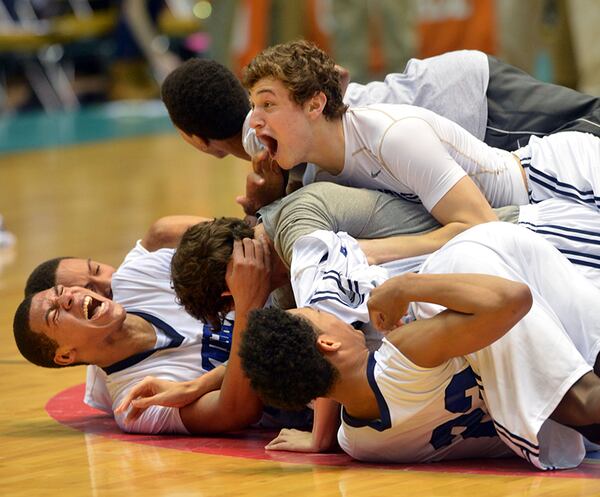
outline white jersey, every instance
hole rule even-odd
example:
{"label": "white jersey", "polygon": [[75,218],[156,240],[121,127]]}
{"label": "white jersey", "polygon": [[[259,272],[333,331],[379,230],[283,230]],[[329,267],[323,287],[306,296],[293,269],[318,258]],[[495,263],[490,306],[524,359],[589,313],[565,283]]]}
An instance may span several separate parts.
{"label": "white jersey", "polygon": [[477,389],[477,383],[472,370],[463,358],[455,358],[435,368],[423,368],[416,365],[404,356],[394,345],[384,338],[380,348],[369,356],[367,375],[369,383],[376,397],[380,412],[380,419],[369,421],[353,418],[342,409],[342,423],[338,432],[338,441],[342,449],[351,456],[361,461],[404,463],[432,462],[440,460],[507,456],[510,451],[498,436]]}
{"label": "white jersey", "polygon": [[[389,278],[388,271],[381,267],[368,265],[366,258],[355,240],[345,233],[334,233],[329,231],[317,230],[309,235],[302,236],[294,244],[290,274],[291,283],[297,307],[311,307],[320,309],[335,315],[347,323],[355,325],[370,323],[367,305],[367,298],[373,288]],[[379,347],[382,335],[370,326],[361,327],[366,337],[368,349],[373,350]]]}
{"label": "white jersey", "polygon": [[597,168],[600,163],[600,138],[591,134],[578,132],[560,132],[543,138],[532,136],[526,146],[519,149],[515,153],[520,159],[527,176],[530,203],[536,203],[548,198],[564,198],[596,209],[600,209],[600,173]]}
{"label": "white jersey", "polygon": [[528,196],[518,159],[510,152],[490,147],[453,122],[426,109],[407,105],[371,105],[373,106],[349,109],[342,118],[345,143],[345,160],[342,172],[334,176],[319,170],[315,180],[334,182],[345,185],[386,191],[397,194],[408,201],[422,203],[429,212],[457,182],[467,175],[475,182],[493,207],[528,204]]}
{"label": "white jersey", "polygon": [[[421,269],[423,273],[443,273],[478,272],[497,275],[526,283],[531,289],[534,301],[531,311],[503,337],[488,347],[466,357],[476,376],[478,386],[499,435],[514,452],[541,469],[569,468],[578,465],[585,455],[583,439],[576,431],[558,424],[548,419],[569,388],[586,373],[590,372],[600,349],[600,311],[597,304],[600,299],[600,291],[581,275],[547,242],[521,227],[503,223],[487,223],[473,228],[457,236],[427,260]],[[430,317],[442,309],[437,305],[418,303],[411,306],[417,319]]]}
{"label": "white jersey", "polygon": [[[528,315],[504,337],[485,349],[465,358],[456,358],[437,368],[419,368],[406,358],[390,343],[386,343],[369,358],[368,379],[378,400],[382,417],[374,422],[360,422],[343,413],[338,438],[341,447],[354,458],[370,461],[414,462],[473,456],[490,457],[504,454],[507,447],[539,468],[546,469],[575,467],[585,455],[582,437],[575,431],[552,422],[548,418],[569,388],[584,374],[590,371],[600,348],[600,310],[596,311],[599,292],[582,276],[548,243],[523,228],[506,223],[487,223],[466,231],[427,259],[421,271],[435,273],[462,272],[479,272],[498,275],[525,282],[532,288],[534,306]],[[358,292],[361,307],[368,297],[365,291],[369,285],[356,287],[352,274],[339,274],[336,285],[330,286],[325,280],[330,274],[324,264],[332,253],[337,260],[340,246],[357,250],[346,234],[338,241],[333,233],[317,232],[301,239],[293,257],[298,261],[292,269],[292,278],[296,279],[295,293],[302,297],[301,305],[321,305],[328,300],[334,303],[324,308],[351,323],[354,305],[342,303],[353,301]],[[440,306],[419,303],[411,305],[407,320],[431,317],[442,310]],[[505,446],[499,445],[487,416],[488,410]],[[322,282],[309,283],[308,274],[321,275]],[[311,297],[310,293],[329,286],[328,291]],[[314,260],[303,254],[311,245]],[[364,319],[364,313],[358,312],[356,319]],[[360,260],[360,255],[354,253],[353,260]],[[564,298],[567,286],[570,298]],[[338,261],[336,268],[344,267]]]}
{"label": "white jersey", "polygon": [[550,198],[538,203],[521,206],[519,208],[518,224],[538,234],[562,253],[596,288],[600,289],[600,216],[595,208],[587,205],[558,198]]}
{"label": "white jersey", "polygon": [[[342,411],[342,423],[338,433],[339,445],[350,455],[358,460],[400,462],[434,461],[439,459],[506,455],[508,451],[496,434],[478,394],[464,401],[466,389],[476,389],[476,380],[463,358],[440,367],[428,378],[424,369],[413,365],[406,368],[385,364],[392,344],[385,345],[370,358],[368,377],[382,409],[382,419],[372,423],[359,422]],[[308,306],[329,312],[348,323],[368,323],[369,317],[366,303],[371,290],[391,276],[383,267],[369,266],[355,239],[346,234],[318,230],[299,239],[294,247],[291,269],[291,281],[298,307]],[[379,347],[381,335],[368,326],[367,345],[371,351]],[[452,396],[446,400],[446,391],[460,390],[457,400]],[[460,406],[449,411],[443,407],[451,400]],[[400,391],[396,383],[409,380]],[[455,435],[456,429],[461,429],[464,435]]]}
{"label": "white jersey", "polygon": [[[88,372],[86,402],[97,407],[110,396],[110,412],[122,401],[131,387],[148,375],[172,381],[186,381],[194,379],[226,361],[229,355],[233,325],[233,320],[227,319],[220,332],[216,332],[208,325],[191,317],[176,301],[170,278],[170,265],[174,249],[163,249],[149,253],[139,242],[134,247],[112,278],[113,299],[124,307],[127,312],[140,316],[153,325],[157,336],[157,341],[154,349],[128,358],[103,370],[91,366]],[[149,407],[134,423],[124,422],[125,414],[115,416],[118,426],[125,431],[145,433],[189,433],[181,421],[179,409],[157,406]],[[104,391],[103,378],[107,387]]]}

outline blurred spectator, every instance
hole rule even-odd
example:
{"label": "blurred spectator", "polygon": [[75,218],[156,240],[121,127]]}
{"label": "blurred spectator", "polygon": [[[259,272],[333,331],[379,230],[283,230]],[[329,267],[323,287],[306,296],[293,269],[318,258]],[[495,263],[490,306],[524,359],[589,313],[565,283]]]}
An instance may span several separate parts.
{"label": "blurred spectator", "polygon": [[[416,55],[415,37],[416,15],[416,0],[332,0],[333,25],[332,30],[332,52],[337,63],[347,68],[353,81],[364,82],[379,78],[387,72],[401,71],[409,59]],[[369,60],[381,62],[374,67],[369,67]]]}
{"label": "blurred spectator", "polygon": [[568,10],[571,34],[577,69],[579,78],[578,89],[583,92],[596,96],[600,96],[600,32],[597,28],[600,24],[600,2],[596,0],[568,0]]}
{"label": "blurred spectator", "polygon": [[3,218],[0,214],[0,249],[5,248],[12,247],[16,242],[16,237],[5,228]]}

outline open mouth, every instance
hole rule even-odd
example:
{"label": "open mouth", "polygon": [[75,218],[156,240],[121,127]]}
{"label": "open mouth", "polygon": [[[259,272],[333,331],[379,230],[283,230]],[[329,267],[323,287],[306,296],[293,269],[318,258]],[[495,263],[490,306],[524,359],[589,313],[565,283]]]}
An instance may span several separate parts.
{"label": "open mouth", "polygon": [[84,298],[83,303],[83,312],[86,319],[90,320],[101,315],[104,310],[107,304],[98,300],[89,295]]}
{"label": "open mouth", "polygon": [[259,136],[260,141],[263,143],[268,150],[271,157],[273,157],[277,154],[278,144],[277,140],[270,136],[265,134]]}

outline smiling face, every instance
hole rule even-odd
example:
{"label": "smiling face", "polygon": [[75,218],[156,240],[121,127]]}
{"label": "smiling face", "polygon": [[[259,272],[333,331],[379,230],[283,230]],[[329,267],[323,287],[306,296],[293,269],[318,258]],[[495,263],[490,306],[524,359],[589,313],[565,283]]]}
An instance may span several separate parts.
{"label": "smiling face", "polygon": [[123,307],[107,298],[81,287],[65,287],[57,284],[57,286],[37,294],[33,297],[29,314],[29,323],[32,330],[37,333],[42,333],[58,343],[58,347],[55,358],[57,364],[66,365],[76,362],[94,363],[99,350],[111,335],[120,331],[125,320],[126,313]]}
{"label": "smiling face", "polygon": [[66,287],[71,287],[76,286],[85,288],[110,299],[112,296],[111,282],[112,276],[115,271],[114,267],[89,259],[70,258],[61,260],[57,268],[55,280],[57,285],[62,285]]}
{"label": "smiling face", "polygon": [[308,155],[312,146],[311,125],[321,114],[313,98],[301,105],[292,100],[289,91],[281,81],[269,77],[259,80],[250,91],[251,99],[253,106],[250,122],[250,126],[256,130],[256,135],[267,148],[271,156],[284,169],[290,169],[298,164],[309,160]]}

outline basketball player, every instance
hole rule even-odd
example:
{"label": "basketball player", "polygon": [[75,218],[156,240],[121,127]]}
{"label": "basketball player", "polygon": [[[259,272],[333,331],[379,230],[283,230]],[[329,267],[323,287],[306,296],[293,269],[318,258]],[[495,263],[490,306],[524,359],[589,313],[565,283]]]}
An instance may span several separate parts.
{"label": "basketball player", "polygon": [[[171,381],[196,380],[190,403],[181,409],[158,407],[148,409],[133,421],[126,419],[126,413],[115,413],[116,422],[125,431],[144,433],[209,433],[240,429],[257,420],[262,406],[249,387],[239,367],[234,337],[244,329],[244,318],[237,320],[226,319],[218,331],[190,317],[176,302],[170,283],[170,266],[173,250],[168,248],[149,253],[139,242],[112,277],[113,301],[82,287],[59,286],[27,296],[15,314],[14,331],[18,348],[28,360],[38,365],[52,368],[83,364],[93,364],[103,369],[104,374],[88,377],[87,396],[92,396],[96,386],[102,391],[105,380],[104,402],[97,391],[93,399],[113,411],[130,387],[149,374]],[[249,309],[264,305],[269,285],[270,266],[267,246],[260,239],[247,242],[237,250],[227,278],[233,301],[246,314]],[[229,359],[227,371],[217,367]],[[235,353],[229,358],[229,348]]]}
{"label": "basketball player", "polygon": [[[429,253],[469,226],[496,219],[490,206],[517,205],[537,202],[546,198],[562,197],[596,208],[595,198],[600,197],[595,171],[600,160],[600,138],[588,134],[571,132],[560,133],[541,139],[532,136],[528,145],[514,154],[487,146],[455,123],[425,109],[411,106],[379,105],[347,109],[341,98],[339,80],[332,60],[318,48],[308,42],[289,42],[264,51],[251,62],[245,73],[245,83],[250,89],[254,107],[250,124],[257,130],[257,135],[269,148],[271,156],[284,170],[304,161],[316,163],[322,170],[317,178],[367,188],[393,190],[408,201],[419,202],[443,225],[438,231],[438,246],[428,247]],[[304,61],[291,70],[289,61]]]}
{"label": "basketball player", "polygon": [[[374,290],[369,312],[374,323],[387,330],[395,326],[406,312],[404,325],[390,333],[377,352],[369,354],[362,337],[346,324],[365,318],[369,291],[387,276],[381,268],[370,267],[351,237],[321,231],[297,240],[291,274],[298,305],[314,307],[291,311],[299,316],[287,317],[274,309],[253,312],[241,345],[242,365],[256,390],[266,402],[290,408],[324,395],[345,405],[338,440],[344,450],[361,461],[419,462],[493,454],[492,438],[496,433],[511,450],[540,469],[570,468],[580,463],[585,454],[582,435],[598,441],[600,379],[591,371],[600,349],[600,336],[594,311],[600,294],[545,241],[522,228],[505,223],[487,223],[464,232],[427,259],[419,275],[403,275]],[[511,307],[526,300],[523,295],[507,298],[503,288],[507,281],[528,285],[533,299],[532,309]],[[485,286],[470,280],[485,274],[503,278]],[[498,338],[494,343],[476,352],[479,347]],[[547,267],[552,267],[552,281],[548,279]],[[338,318],[324,312],[325,307]]]}

